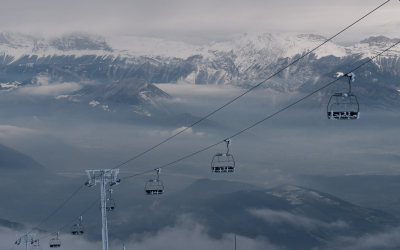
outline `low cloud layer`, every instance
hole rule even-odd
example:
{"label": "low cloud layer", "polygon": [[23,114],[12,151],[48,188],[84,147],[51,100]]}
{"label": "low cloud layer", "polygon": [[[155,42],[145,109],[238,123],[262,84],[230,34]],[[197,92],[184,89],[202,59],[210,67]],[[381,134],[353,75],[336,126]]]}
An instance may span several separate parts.
{"label": "low cloud layer", "polygon": [[329,250],[333,249],[348,250],[374,250],[378,249],[381,250],[398,249],[400,242],[400,227],[386,232],[370,235],[366,235],[358,238],[352,237],[342,237],[338,239],[334,242],[333,246],[326,248],[316,248],[312,250]]}
{"label": "low cloud layer", "polygon": [[154,137],[164,137],[171,136],[175,135],[184,130],[186,130],[179,135],[181,136],[190,136],[201,137],[205,135],[205,133],[203,132],[194,132],[192,128],[188,128],[187,130],[187,127],[183,126],[183,127],[176,129],[172,131],[164,130],[142,130],[141,133],[142,134]]}
{"label": "low cloud layer", "polygon": [[35,131],[31,129],[23,128],[15,126],[7,125],[0,125],[0,138],[2,139],[11,138],[17,136],[21,136],[30,135],[36,133]]}
{"label": "low cloud layer", "polygon": [[[132,234],[129,240],[125,241],[114,240],[110,239],[110,249],[121,249],[124,243],[126,250],[136,249],[147,250],[179,250],[183,249],[198,250],[229,250],[234,248],[234,234],[227,234],[223,235],[222,239],[212,239],[207,234],[206,227],[197,223],[188,214],[180,217],[177,223],[174,227],[166,227],[161,229],[156,233]],[[101,242],[92,242],[86,241],[84,237],[60,233],[60,238],[63,250],[90,249],[101,249]],[[273,245],[264,239],[252,239],[245,237],[237,236],[237,248],[249,250],[280,250],[281,248]],[[4,246],[7,242],[10,248],[11,248],[16,239],[15,234],[20,233],[4,228],[0,228],[0,240]],[[40,240],[42,247],[47,248],[47,244],[51,237]],[[24,245],[14,246],[14,250],[24,249]],[[36,235],[40,238],[43,235]]]}
{"label": "low cloud layer", "polygon": [[251,214],[264,220],[268,223],[273,224],[280,224],[284,223],[289,224],[295,227],[300,229],[311,230],[315,230],[321,228],[327,228],[331,229],[335,228],[339,229],[341,228],[345,228],[348,226],[344,221],[340,221],[329,223],[314,219],[303,216],[297,215],[284,211],[275,211],[267,209],[260,210],[248,210]]}
{"label": "low cloud layer", "polygon": [[65,82],[63,83],[51,84],[45,85],[33,86],[29,86],[21,87],[18,91],[19,93],[35,95],[45,95],[54,96],[72,92],[78,90],[82,88],[82,86],[77,83],[73,82]]}

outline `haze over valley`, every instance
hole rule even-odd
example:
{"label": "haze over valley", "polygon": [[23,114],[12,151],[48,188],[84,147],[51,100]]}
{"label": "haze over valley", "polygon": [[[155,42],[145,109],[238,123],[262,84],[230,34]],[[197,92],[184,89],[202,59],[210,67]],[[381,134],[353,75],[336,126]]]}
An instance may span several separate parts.
{"label": "haze over valley", "polygon": [[[48,242],[59,229],[63,249],[97,249],[102,247],[100,196],[98,185],[92,188],[82,185],[88,180],[85,170],[118,168],[121,184],[112,187],[116,210],[107,212],[110,249],[155,249],[234,249],[234,239],[236,234],[237,249],[307,249],[311,250],[344,249],[398,249],[400,242],[399,164],[400,80],[400,44],[380,53],[400,41],[400,36],[392,36],[384,29],[368,33],[358,40],[344,42],[338,38],[314,49],[327,40],[326,32],[292,32],[269,29],[233,33],[212,41],[212,33],[196,43],[190,35],[182,39],[151,35],[138,35],[91,32],[80,32],[46,35],[7,29],[0,33],[0,191],[3,201],[0,207],[0,244],[12,248],[16,235],[34,230],[43,248],[49,248]],[[342,75],[354,71],[355,81],[351,83],[351,92],[357,96],[361,119],[345,121],[327,120],[327,106],[332,94],[349,92],[348,79]],[[229,149],[235,160],[235,173],[212,173],[211,162],[215,153],[226,153],[226,145],[223,139],[233,139]],[[155,169],[162,167],[159,177],[165,187],[163,195],[144,195],[147,180],[158,178]],[[83,212],[84,235],[71,235],[71,227]],[[22,243],[12,249],[25,249]],[[279,71],[294,62],[287,70]]]}

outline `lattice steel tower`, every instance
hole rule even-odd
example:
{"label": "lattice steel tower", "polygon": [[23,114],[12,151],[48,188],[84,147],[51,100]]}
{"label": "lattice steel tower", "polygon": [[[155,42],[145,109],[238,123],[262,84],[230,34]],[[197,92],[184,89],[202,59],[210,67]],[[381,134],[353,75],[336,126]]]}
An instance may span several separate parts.
{"label": "lattice steel tower", "polygon": [[15,243],[16,245],[20,245],[21,243],[25,243],[26,249],[27,250],[28,250],[28,243],[29,243],[33,244],[35,241],[36,234],[31,234],[28,233],[24,234],[16,234],[17,240]]}
{"label": "lattice steel tower", "polygon": [[88,181],[86,182],[86,186],[91,187],[95,186],[99,182],[101,186],[101,201],[102,223],[102,238],[103,250],[109,250],[108,239],[107,216],[107,209],[106,184],[109,184],[111,186],[117,185],[121,182],[118,178],[119,169],[103,169],[101,170],[86,170],[88,177]]}

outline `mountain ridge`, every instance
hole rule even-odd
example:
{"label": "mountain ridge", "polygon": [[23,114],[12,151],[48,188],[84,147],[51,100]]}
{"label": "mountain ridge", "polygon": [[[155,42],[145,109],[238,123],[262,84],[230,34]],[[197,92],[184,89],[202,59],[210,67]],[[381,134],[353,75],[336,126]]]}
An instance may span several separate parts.
{"label": "mountain ridge", "polygon": [[[183,83],[203,85],[231,85],[247,89],[268,79],[261,87],[280,92],[300,92],[338,78],[338,72],[346,72],[355,68],[384,50],[398,40],[382,36],[370,37],[353,46],[347,47],[328,42],[272,78],[269,78],[316,47],[325,42],[326,38],[316,35],[252,33],[224,42],[214,43],[202,46],[191,46],[176,42],[170,42],[159,39],[135,38],[125,38],[119,43],[116,37],[110,46],[106,38],[93,37],[86,35],[72,35],[57,39],[57,45],[42,46],[42,50],[32,52],[36,39],[22,35],[12,39],[2,33],[0,45],[0,90],[11,91],[26,86],[38,86],[72,82],[81,84],[98,82],[108,84],[132,77],[142,78],[152,83]],[[400,88],[400,47],[394,47],[356,71],[356,85],[360,79],[364,82],[362,91],[366,93],[380,93],[380,102],[387,106],[397,107],[400,96],[396,94]],[[392,96],[388,102],[384,96]],[[24,39],[28,41],[25,45]]]}

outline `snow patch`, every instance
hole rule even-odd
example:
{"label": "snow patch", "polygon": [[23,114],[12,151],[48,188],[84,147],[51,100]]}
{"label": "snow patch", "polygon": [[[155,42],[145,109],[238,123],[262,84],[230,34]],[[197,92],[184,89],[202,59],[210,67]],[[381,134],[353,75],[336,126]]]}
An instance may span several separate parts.
{"label": "snow patch", "polygon": [[333,77],[338,78],[344,75],[344,73],[342,72],[336,72],[335,76]]}
{"label": "snow patch", "polygon": [[18,85],[22,84],[20,83],[22,82],[14,81],[16,82],[8,83],[10,82],[4,83],[0,83],[1,88],[5,88],[7,90],[5,91],[10,91],[10,90],[18,88]]}

